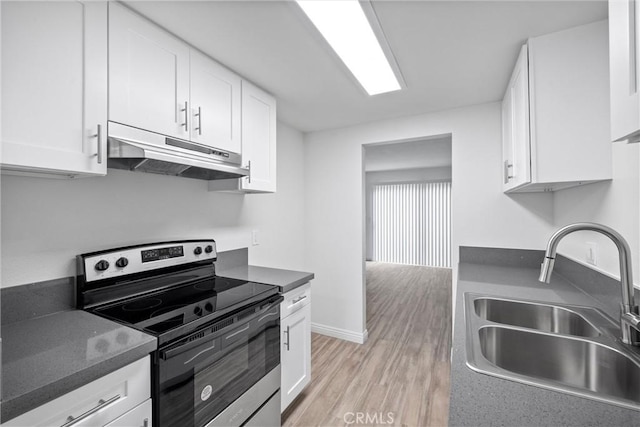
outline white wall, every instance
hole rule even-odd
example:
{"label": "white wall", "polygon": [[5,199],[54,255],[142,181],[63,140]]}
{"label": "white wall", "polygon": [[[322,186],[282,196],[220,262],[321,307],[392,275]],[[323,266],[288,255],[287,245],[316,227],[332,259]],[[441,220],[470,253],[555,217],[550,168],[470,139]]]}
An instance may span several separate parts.
{"label": "white wall", "polygon": [[[304,210],[303,135],[295,130],[278,122],[278,188],[275,194],[242,195],[208,192],[206,181],[112,170],[104,177],[70,180],[59,180],[8,176],[2,175],[1,190],[2,286],[11,286],[75,275],[75,255],[82,253],[123,245],[170,239],[195,238],[215,238],[219,251],[249,246],[249,260],[252,264],[301,270],[304,262]],[[251,230],[259,230],[260,246],[251,246]]]}
{"label": "white wall", "polygon": [[[307,218],[307,269],[315,272],[313,323],[317,329],[342,332],[344,337],[363,337],[366,329],[365,321],[363,260],[364,176],[362,169],[363,146],[372,143],[448,134],[452,135],[452,252],[454,287],[456,282],[459,246],[477,246],[534,249],[544,249],[551,234],[565,224],[578,221],[599,222],[613,227],[626,237],[632,250],[636,283],[639,277],[640,215],[640,149],[639,145],[613,144],[614,180],[551,193],[503,194],[501,180],[500,103],[492,103],[453,110],[402,118],[306,135],[305,169],[307,184],[306,198]],[[587,242],[594,241],[599,245],[599,268],[605,273],[619,277],[617,249],[604,237],[585,232],[569,236],[559,245],[559,252],[577,260],[584,260]]]}
{"label": "white wall", "polygon": [[543,248],[553,220],[553,200],[551,194],[532,194],[511,197],[503,195],[501,185],[501,152],[500,103],[492,103],[477,106],[377,122],[341,129],[307,134],[305,155],[306,197],[307,269],[316,273],[316,280],[313,289],[314,305],[312,321],[316,330],[333,331],[345,337],[361,338],[365,335],[364,278],[364,200],[363,145],[382,142],[452,134],[452,258],[454,269],[454,284],[457,277],[458,249],[459,245],[470,245],[521,248]]}
{"label": "white wall", "polygon": [[[628,240],[633,256],[633,270],[635,284],[640,283],[639,235],[640,231],[640,182],[639,163],[640,148],[637,144],[615,143],[613,147],[613,180],[609,182],[599,183],[568,189],[554,193],[554,223],[557,228],[573,222],[597,222],[610,226],[619,232]],[[595,242],[598,246],[597,269],[613,276],[619,279],[619,261],[617,248],[608,238],[593,232],[576,232],[564,238],[557,247],[559,252],[582,263],[586,263],[587,242]]]}
{"label": "white wall", "polygon": [[451,166],[451,142],[448,136],[443,137],[427,138],[407,142],[393,143],[386,143],[367,146],[365,154],[365,169],[367,172],[405,169],[429,169],[441,167]]}

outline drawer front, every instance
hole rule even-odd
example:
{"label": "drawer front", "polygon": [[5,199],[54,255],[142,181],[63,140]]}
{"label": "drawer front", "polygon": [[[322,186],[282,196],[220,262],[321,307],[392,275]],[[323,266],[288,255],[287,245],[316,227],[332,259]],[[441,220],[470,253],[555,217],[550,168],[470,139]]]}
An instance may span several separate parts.
{"label": "drawer front", "polygon": [[16,427],[20,426],[43,427],[61,426],[70,427],[102,426],[114,420],[144,402],[150,398],[150,357],[146,357],[104,376],[75,390],[42,405],[3,424],[3,427]]}
{"label": "drawer front", "polygon": [[152,427],[152,400],[148,399],[142,404],[104,426],[105,427]]}
{"label": "drawer front", "polygon": [[311,284],[307,283],[291,291],[284,294],[284,300],[281,304],[281,319],[283,319],[307,305],[311,302]]}

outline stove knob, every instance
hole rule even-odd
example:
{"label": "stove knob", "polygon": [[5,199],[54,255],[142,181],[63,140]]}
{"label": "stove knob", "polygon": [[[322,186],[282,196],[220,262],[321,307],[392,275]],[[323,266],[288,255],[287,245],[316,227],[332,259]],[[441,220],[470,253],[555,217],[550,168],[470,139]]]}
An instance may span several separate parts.
{"label": "stove knob", "polygon": [[123,268],[127,266],[128,264],[128,259],[124,257],[120,257],[116,262],[115,265],[120,268]]}
{"label": "stove knob", "polygon": [[212,252],[213,252],[213,248],[212,245],[209,245],[205,247],[205,252],[208,254]]}
{"label": "stove knob", "polygon": [[202,248],[199,246],[197,246],[194,250],[194,254],[197,255],[203,254],[202,253]]}
{"label": "stove knob", "polygon": [[96,271],[106,271],[109,267],[109,262],[105,260],[101,260],[97,262],[94,267]]}
{"label": "stove knob", "polygon": [[198,316],[202,316],[203,312],[202,308],[200,306],[196,306],[194,309],[194,314]]}
{"label": "stove knob", "polygon": [[209,302],[207,302],[204,307],[206,311],[211,312],[213,311],[213,305]]}

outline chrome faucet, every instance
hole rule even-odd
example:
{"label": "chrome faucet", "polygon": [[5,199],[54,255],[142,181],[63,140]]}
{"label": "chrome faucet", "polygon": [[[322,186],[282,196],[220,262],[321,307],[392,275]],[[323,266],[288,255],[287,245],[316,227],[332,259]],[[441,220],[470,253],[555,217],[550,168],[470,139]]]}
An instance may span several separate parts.
{"label": "chrome faucet", "polygon": [[562,238],[575,231],[596,231],[610,238],[618,248],[619,254],[622,298],[620,318],[620,324],[622,340],[625,344],[640,346],[640,321],[639,308],[634,301],[634,289],[632,275],[631,252],[628,243],[620,234],[611,228],[597,223],[574,223],[561,228],[552,235],[547,245],[544,261],[541,266],[539,281],[549,283],[555,260],[557,245]]}

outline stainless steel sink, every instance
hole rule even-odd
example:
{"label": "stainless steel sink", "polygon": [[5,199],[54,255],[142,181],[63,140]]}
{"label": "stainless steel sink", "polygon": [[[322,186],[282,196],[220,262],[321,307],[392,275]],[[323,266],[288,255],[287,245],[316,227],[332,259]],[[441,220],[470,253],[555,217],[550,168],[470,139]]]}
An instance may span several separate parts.
{"label": "stainless steel sink", "polygon": [[633,409],[640,410],[640,355],[636,349],[622,343],[618,337],[619,331],[617,323],[605,314],[594,308],[552,303],[506,299],[471,293],[465,293],[464,298],[465,305],[467,365],[474,371],[510,380],[602,401]]}
{"label": "stainless steel sink", "polygon": [[601,333],[583,317],[575,312],[558,306],[491,298],[476,298],[473,303],[477,315],[482,318],[497,323],[523,327],[548,332],[587,337],[597,337]]}

